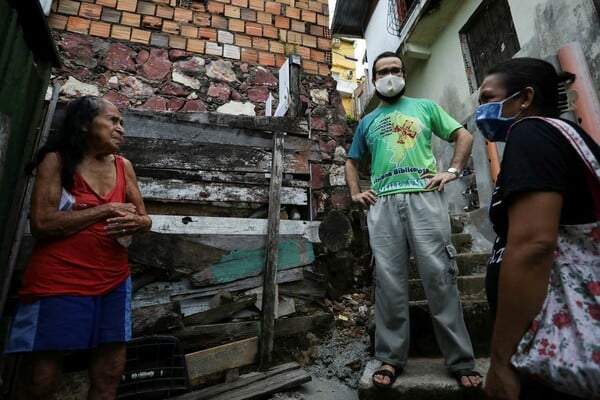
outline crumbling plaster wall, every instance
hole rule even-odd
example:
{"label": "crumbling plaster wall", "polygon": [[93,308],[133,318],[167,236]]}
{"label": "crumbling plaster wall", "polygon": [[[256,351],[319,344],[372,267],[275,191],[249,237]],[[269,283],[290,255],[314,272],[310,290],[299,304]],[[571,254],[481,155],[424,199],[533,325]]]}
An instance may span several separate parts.
{"label": "crumbling plaster wall", "polygon": [[[579,42],[585,54],[596,91],[600,95],[600,11],[595,8],[592,0],[534,0],[525,2],[518,0],[508,0],[521,49],[515,56],[552,59],[561,47],[573,42]],[[451,75],[456,73],[456,69],[450,68],[450,72],[444,75],[447,79],[444,84],[434,90],[439,96],[436,100],[454,116],[464,123],[474,135],[475,139],[472,161],[475,172],[480,209],[471,214],[480,231],[489,239],[494,238],[486,216],[493,186],[490,176],[489,164],[484,142],[474,123],[473,115],[478,104],[477,93],[469,95],[467,85],[459,84],[463,79],[456,79]],[[450,212],[457,212],[468,206],[469,197],[461,194],[471,182],[466,177],[456,183],[449,185],[446,189]],[[448,167],[455,147],[442,141],[434,141],[434,148],[441,168]],[[453,28],[463,26],[471,16],[479,2],[465,2],[449,26]],[[458,42],[456,28],[439,36],[438,45],[447,42],[450,34]],[[458,61],[459,54],[447,54],[447,58]],[[485,240],[480,243],[483,248],[489,245]],[[446,43],[444,47],[447,53],[450,46]],[[432,97],[423,92],[419,94],[425,97]],[[428,80],[422,73],[418,78]],[[421,90],[431,92],[424,86]],[[432,49],[436,49],[437,44],[432,44]],[[458,51],[455,45],[453,51]]]}
{"label": "crumbling plaster wall", "polygon": [[533,12],[525,14],[528,7],[528,2],[516,1],[510,1],[511,10],[521,45],[521,49],[516,56],[525,56],[545,58],[554,56],[559,48],[572,42],[579,42],[583,48],[597,93],[600,93],[600,10],[596,9],[592,0],[548,0],[542,1],[538,0],[534,5]]}

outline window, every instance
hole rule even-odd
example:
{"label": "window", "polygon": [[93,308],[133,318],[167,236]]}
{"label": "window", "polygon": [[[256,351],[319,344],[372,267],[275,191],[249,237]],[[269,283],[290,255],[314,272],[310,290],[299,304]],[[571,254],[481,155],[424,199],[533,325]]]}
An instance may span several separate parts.
{"label": "window", "polygon": [[402,26],[409,14],[409,12],[413,4],[417,0],[388,0],[388,23],[387,27],[390,34],[395,35],[399,35]]}
{"label": "window", "polygon": [[485,0],[469,20],[460,32],[461,44],[463,50],[465,65],[469,79],[472,92],[474,92],[481,83],[488,69],[500,62],[511,58],[520,48],[507,0]]}

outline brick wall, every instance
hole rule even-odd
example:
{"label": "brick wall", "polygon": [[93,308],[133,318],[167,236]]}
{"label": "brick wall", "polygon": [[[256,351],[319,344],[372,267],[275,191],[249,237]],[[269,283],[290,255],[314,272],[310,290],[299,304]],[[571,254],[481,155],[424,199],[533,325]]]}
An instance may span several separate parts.
{"label": "brick wall", "polygon": [[328,0],[278,0],[274,1],[254,0],[55,0],[49,20],[50,26],[55,29],[91,36],[127,41],[157,47],[183,50],[189,52],[232,59],[265,66],[278,67],[284,62],[288,53],[299,53],[303,58],[303,68],[306,73],[325,75],[330,73],[327,57],[332,47],[328,27],[329,17]]}

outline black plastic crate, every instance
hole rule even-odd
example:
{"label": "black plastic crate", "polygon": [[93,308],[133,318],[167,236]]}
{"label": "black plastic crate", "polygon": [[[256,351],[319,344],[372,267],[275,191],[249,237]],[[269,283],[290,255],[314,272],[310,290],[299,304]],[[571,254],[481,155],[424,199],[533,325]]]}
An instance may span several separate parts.
{"label": "black plastic crate", "polygon": [[125,369],[118,390],[116,399],[161,399],[189,391],[189,380],[183,351],[179,341],[175,336],[159,335],[152,335],[132,339],[127,345],[127,359]]}

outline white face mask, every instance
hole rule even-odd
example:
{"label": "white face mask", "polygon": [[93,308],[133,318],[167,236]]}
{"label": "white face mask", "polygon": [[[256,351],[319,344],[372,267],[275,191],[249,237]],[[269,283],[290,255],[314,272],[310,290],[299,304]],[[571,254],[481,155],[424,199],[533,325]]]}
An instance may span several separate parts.
{"label": "white face mask", "polygon": [[375,86],[378,92],[383,96],[388,97],[392,97],[398,94],[404,89],[405,85],[405,79],[402,77],[390,74],[379,79],[375,82]]}

